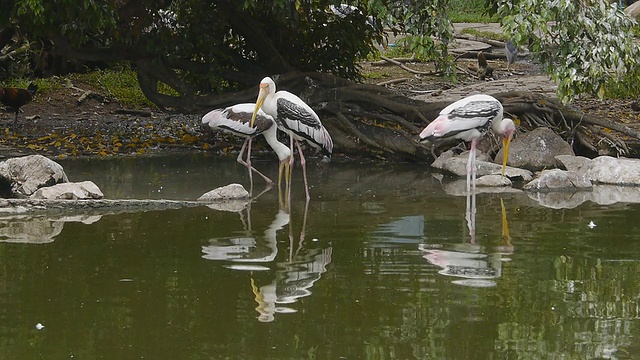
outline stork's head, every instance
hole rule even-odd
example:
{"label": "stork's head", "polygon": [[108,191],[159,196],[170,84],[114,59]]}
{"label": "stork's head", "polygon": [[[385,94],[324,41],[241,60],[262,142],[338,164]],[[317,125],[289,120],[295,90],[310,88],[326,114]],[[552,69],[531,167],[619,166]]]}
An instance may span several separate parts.
{"label": "stork's head", "polygon": [[267,95],[275,93],[275,84],[270,77],[265,77],[261,82],[259,86],[259,92],[255,107],[250,124],[250,127],[254,127],[255,119],[259,110],[264,102]]}
{"label": "stork's head", "polygon": [[503,118],[499,125],[497,133],[503,137],[503,161],[502,176],[506,175],[505,174],[506,166],[506,162],[507,162],[510,143],[514,133],[515,133],[516,129],[515,123],[510,118]]}

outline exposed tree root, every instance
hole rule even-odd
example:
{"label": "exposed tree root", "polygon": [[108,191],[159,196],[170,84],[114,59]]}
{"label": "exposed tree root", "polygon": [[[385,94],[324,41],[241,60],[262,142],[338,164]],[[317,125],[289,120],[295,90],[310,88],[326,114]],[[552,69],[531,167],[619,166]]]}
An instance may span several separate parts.
{"label": "exposed tree root", "polygon": [[[280,88],[297,94],[317,112],[333,138],[336,152],[348,155],[382,158],[398,158],[412,160],[422,160],[431,158],[431,145],[417,143],[417,135],[449,102],[434,102],[428,103],[411,99],[381,86],[356,83],[327,74],[290,72],[273,78]],[[640,139],[640,132],[620,124],[593,117],[564,105],[560,101],[530,92],[511,92],[494,94],[504,105],[505,115],[520,120],[519,132],[526,131],[539,127],[549,127],[574,146],[577,153],[588,156],[602,154],[629,155],[630,151],[626,143],[613,130],[623,135]],[[156,94],[147,95],[157,103],[189,112],[204,111],[237,103],[255,101],[258,89],[250,89],[241,92],[219,96],[204,96],[189,98],[166,98],[168,95]],[[144,75],[140,81],[147,91],[154,91],[153,83],[164,75],[161,71],[153,76]],[[451,146],[458,144],[454,142],[442,145]],[[171,74],[165,74],[169,79]]]}

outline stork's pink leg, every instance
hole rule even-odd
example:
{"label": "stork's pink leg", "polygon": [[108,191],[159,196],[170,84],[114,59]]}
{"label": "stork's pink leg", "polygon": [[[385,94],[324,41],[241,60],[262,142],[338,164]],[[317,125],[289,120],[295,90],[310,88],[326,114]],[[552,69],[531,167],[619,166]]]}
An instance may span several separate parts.
{"label": "stork's pink leg", "polygon": [[467,179],[466,188],[467,194],[470,194],[471,190],[471,185],[470,187],[471,181],[471,176],[474,157],[474,145],[473,141],[472,141],[468,159],[467,162]]}
{"label": "stork's pink leg", "polygon": [[309,191],[308,186],[306,170],[306,161],[301,148],[298,141],[296,140],[295,142],[299,152],[300,160],[303,171],[303,177],[305,186],[306,200],[309,201],[310,199]]}
{"label": "stork's pink leg", "polygon": [[[254,172],[261,176],[267,183],[267,184],[272,185],[273,181],[265,175],[256,169],[251,165],[251,150],[252,138],[249,137],[244,143],[237,158],[237,161],[248,169],[249,173],[251,191],[253,187],[253,181],[252,172]],[[243,155],[246,149],[247,152],[246,161],[243,159]],[[249,192],[252,193],[252,191]]]}
{"label": "stork's pink leg", "polygon": [[472,191],[475,195],[476,186],[477,170],[476,160],[477,144],[477,139],[473,138],[471,142],[471,150],[472,154],[471,155],[473,159],[472,164],[472,169],[471,167],[472,173]]}

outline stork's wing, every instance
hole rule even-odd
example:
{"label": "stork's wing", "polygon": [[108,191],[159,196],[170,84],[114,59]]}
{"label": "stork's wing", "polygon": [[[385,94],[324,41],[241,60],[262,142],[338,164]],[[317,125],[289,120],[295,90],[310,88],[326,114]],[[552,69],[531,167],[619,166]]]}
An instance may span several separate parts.
{"label": "stork's wing", "polygon": [[305,103],[295,95],[288,93],[287,96],[277,98],[277,111],[278,115],[277,120],[280,126],[292,132],[292,133],[305,140],[314,146],[319,147],[331,154],[334,145],[328,132],[322,124],[317,114]]}
{"label": "stork's wing", "polygon": [[235,104],[224,109],[216,109],[206,114],[202,119],[202,124],[207,124],[213,129],[221,129],[235,134],[241,136],[255,136],[261,134],[274,124],[273,118],[265,113],[260,109],[255,120],[254,129],[249,126],[255,105],[251,103]]}
{"label": "stork's wing", "polygon": [[440,116],[433,121],[421,132],[420,137],[421,141],[430,140],[437,138],[459,138],[468,139],[468,136],[478,132],[482,134],[486,133],[491,125],[493,120],[501,113],[502,107],[498,101],[486,100],[476,100],[462,99],[464,100],[452,104],[444,109],[440,114]]}

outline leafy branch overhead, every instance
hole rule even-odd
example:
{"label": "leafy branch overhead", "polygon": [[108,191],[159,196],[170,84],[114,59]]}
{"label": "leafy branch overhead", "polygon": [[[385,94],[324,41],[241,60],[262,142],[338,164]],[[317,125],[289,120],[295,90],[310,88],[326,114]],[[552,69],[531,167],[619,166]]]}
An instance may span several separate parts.
{"label": "leafy branch overhead", "polygon": [[620,9],[617,1],[591,0],[576,1],[572,0],[549,1],[543,0],[521,0],[515,1],[499,0],[499,10],[503,17],[503,29],[516,43],[526,45],[534,56],[543,64],[547,72],[558,84],[558,95],[564,103],[581,94],[591,94],[603,98],[607,96],[638,96],[637,82],[640,77],[640,46],[634,35],[634,27],[637,31],[638,24]]}

